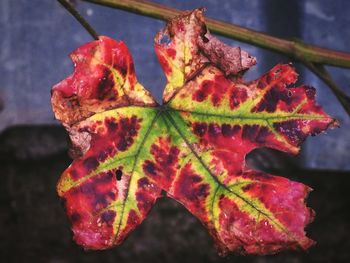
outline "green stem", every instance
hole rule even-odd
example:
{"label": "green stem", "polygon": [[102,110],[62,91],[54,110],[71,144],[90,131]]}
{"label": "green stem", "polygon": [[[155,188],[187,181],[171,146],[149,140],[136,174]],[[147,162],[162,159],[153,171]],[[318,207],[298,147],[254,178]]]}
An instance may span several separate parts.
{"label": "green stem", "polygon": [[[248,43],[276,52],[284,54],[296,60],[306,60],[314,63],[331,65],[339,67],[350,68],[350,54],[346,53],[319,47],[307,44],[300,41],[293,41],[270,36],[266,34],[214,19],[208,18],[206,21],[207,26],[213,33]],[[180,15],[183,11],[148,1],[126,0],[82,0],[84,1],[119,9],[146,16],[167,21],[175,16]]]}
{"label": "green stem", "polygon": [[79,13],[71,3],[68,2],[70,1],[64,0],[56,0],[77,20],[83,27],[84,27],[95,40],[98,40],[98,35],[96,32],[91,26]]}

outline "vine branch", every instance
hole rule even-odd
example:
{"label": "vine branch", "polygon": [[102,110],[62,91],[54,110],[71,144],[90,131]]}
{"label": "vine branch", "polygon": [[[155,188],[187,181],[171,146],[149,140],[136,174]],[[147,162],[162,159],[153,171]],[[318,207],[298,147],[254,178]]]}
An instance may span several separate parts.
{"label": "vine branch", "polygon": [[[336,51],[307,44],[300,41],[293,41],[275,37],[256,31],[211,18],[206,18],[206,23],[211,32],[223,36],[258,46],[269,50],[287,55],[297,60],[305,59],[309,61],[321,64],[333,65],[339,67],[350,68],[350,54],[344,52]],[[167,21],[175,16],[182,14],[182,11],[177,9],[148,1],[132,0],[83,0],[83,1],[110,7],[127,11],[141,15],[151,17],[162,20]]]}

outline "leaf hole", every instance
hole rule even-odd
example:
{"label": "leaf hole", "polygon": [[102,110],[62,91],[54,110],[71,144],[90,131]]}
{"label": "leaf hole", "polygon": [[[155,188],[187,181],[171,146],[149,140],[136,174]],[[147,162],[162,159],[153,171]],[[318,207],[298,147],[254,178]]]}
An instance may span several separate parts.
{"label": "leaf hole", "polygon": [[118,169],[119,170],[116,170],[115,174],[117,181],[120,181],[122,177],[123,173],[122,170]]}
{"label": "leaf hole", "polygon": [[165,44],[166,46],[169,45],[171,41],[168,35],[166,34],[162,34],[161,38],[159,39],[158,44],[162,45]]}

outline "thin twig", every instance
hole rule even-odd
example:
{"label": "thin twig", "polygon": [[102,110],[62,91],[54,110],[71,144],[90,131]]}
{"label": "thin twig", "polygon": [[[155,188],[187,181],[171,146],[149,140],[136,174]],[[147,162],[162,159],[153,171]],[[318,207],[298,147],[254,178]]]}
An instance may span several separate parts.
{"label": "thin twig", "polygon": [[316,75],[332,90],[334,94],[342,105],[346,112],[350,115],[350,97],[346,95],[343,91],[339,89],[329,73],[322,64],[311,63],[307,61],[302,62]]}
{"label": "thin twig", "polygon": [[[255,45],[276,52],[284,54],[296,60],[306,59],[307,60],[314,63],[331,65],[339,67],[350,68],[350,54],[348,53],[336,51],[307,44],[300,41],[293,41],[275,37],[259,32],[225,22],[209,18],[207,18],[206,23],[208,27],[212,32],[226,37]],[[182,11],[177,9],[148,1],[132,0],[82,0],[84,1],[119,9],[146,16],[166,21],[182,13]]]}
{"label": "thin twig", "polygon": [[83,27],[84,27],[95,40],[98,40],[98,35],[94,29],[91,26],[79,13],[69,1],[65,0],[56,0],[77,20]]}

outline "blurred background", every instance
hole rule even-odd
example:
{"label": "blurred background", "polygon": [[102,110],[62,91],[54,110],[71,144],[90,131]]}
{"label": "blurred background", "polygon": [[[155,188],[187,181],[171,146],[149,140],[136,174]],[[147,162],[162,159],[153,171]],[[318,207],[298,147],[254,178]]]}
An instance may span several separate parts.
{"label": "blurred background", "polygon": [[[119,248],[98,252],[84,251],[72,241],[69,225],[55,190],[55,186],[60,174],[71,162],[67,154],[67,138],[64,130],[54,118],[50,103],[50,90],[53,85],[71,74],[73,66],[67,55],[83,43],[91,41],[91,37],[56,0],[0,0],[0,113],[0,262],[149,262],[221,262],[350,262],[350,192],[348,188],[350,181],[350,119],[328,87],[302,66],[296,64],[300,75],[300,82],[317,87],[317,100],[328,113],[340,121],[342,127],[316,137],[309,137],[299,157],[293,157],[267,149],[254,151],[248,158],[249,164],[259,169],[273,172],[310,185],[315,191],[311,193],[308,204],[317,212],[316,220],[307,228],[309,236],[319,242],[307,252],[285,252],[277,255],[260,257],[232,255],[226,258],[218,257],[209,234],[182,206],[169,199],[160,199],[146,220]],[[236,24],[280,37],[301,39],[305,42],[333,49],[349,52],[350,34],[350,1],[332,1],[310,0],[299,1],[257,0],[187,0],[166,0],[157,2],[184,10],[200,7],[207,7],[207,16]],[[138,79],[160,101],[165,79],[153,49],[153,36],[164,26],[164,22],[109,8],[86,3],[76,0],[75,6],[100,35],[106,35],[124,41],[128,46],[134,58]],[[240,42],[222,38],[224,42],[236,46],[240,46],[258,59],[258,64],[246,74],[245,79],[255,79],[279,62],[290,62],[289,58]],[[328,67],[337,84],[350,96],[350,70]]]}

